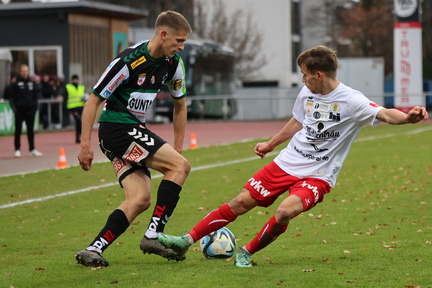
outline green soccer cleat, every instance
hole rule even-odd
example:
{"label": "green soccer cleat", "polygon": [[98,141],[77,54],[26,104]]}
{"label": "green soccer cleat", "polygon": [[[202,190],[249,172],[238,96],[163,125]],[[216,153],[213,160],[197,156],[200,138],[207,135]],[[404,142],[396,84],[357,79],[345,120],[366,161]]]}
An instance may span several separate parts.
{"label": "green soccer cleat", "polygon": [[244,268],[248,268],[254,266],[258,265],[251,259],[252,256],[253,255],[248,252],[242,247],[241,247],[235,256],[235,266]]}
{"label": "green soccer cleat", "polygon": [[165,258],[169,260],[183,261],[186,257],[184,255],[180,255],[173,250],[165,247],[158,242],[158,239],[154,238],[148,238],[144,236],[140,244],[140,248],[144,254],[148,253],[149,254],[155,254]]}
{"label": "green soccer cleat", "polygon": [[158,233],[158,239],[159,243],[163,245],[165,247],[174,250],[179,256],[182,255],[184,256],[191,244],[188,239],[187,236],[173,236],[161,233]]}
{"label": "green soccer cleat", "polygon": [[109,266],[109,262],[101,256],[98,252],[94,251],[86,250],[81,250],[75,255],[76,261],[77,259],[77,264],[81,264],[85,266],[101,267],[105,267]]}

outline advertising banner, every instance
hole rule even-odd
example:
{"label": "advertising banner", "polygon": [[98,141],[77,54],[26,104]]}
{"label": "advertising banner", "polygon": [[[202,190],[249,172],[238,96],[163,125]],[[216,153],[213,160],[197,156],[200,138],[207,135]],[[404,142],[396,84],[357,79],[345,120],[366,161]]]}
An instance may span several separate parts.
{"label": "advertising banner", "polygon": [[394,0],[395,10],[394,41],[394,75],[395,107],[400,110],[406,112],[416,105],[425,106],[425,98],[423,94],[422,59],[422,29],[420,19],[420,4],[418,0],[405,1],[403,0]]}
{"label": "advertising banner", "polygon": [[[10,135],[14,134],[15,128],[15,119],[14,114],[11,107],[10,106],[9,102],[1,102],[0,100],[0,135]],[[39,129],[39,113],[37,110],[35,117],[34,131],[37,132]],[[23,124],[22,132],[25,133],[27,129],[26,128],[25,121]]]}

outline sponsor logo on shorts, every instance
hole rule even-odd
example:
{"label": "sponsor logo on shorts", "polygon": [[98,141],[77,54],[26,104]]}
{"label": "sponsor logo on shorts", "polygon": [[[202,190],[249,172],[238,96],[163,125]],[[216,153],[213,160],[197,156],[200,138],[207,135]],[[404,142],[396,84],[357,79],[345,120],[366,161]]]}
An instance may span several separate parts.
{"label": "sponsor logo on shorts", "polygon": [[269,195],[270,195],[270,193],[266,188],[262,186],[262,182],[257,180],[252,177],[248,182],[249,182],[250,186],[260,194],[265,197]]}
{"label": "sponsor logo on shorts", "polygon": [[309,184],[305,181],[303,181],[303,184],[302,182],[301,187],[305,187],[310,190],[311,190],[312,194],[313,192],[314,198],[314,203],[317,203],[319,200],[319,191],[317,186],[314,186]]}
{"label": "sponsor logo on shorts", "polygon": [[131,144],[127,150],[123,158],[131,162],[139,163],[140,161],[144,159],[148,156],[149,152],[141,146],[136,143],[131,143]]}
{"label": "sponsor logo on shorts", "polygon": [[112,166],[117,177],[118,178],[128,169],[128,165],[127,164],[123,159],[115,158],[112,162]]}

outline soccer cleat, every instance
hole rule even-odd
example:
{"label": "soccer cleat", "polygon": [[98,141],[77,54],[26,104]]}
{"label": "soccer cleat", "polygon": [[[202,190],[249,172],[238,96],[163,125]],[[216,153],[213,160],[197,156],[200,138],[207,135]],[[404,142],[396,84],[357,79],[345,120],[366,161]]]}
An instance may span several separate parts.
{"label": "soccer cleat", "polygon": [[252,256],[253,255],[248,252],[242,247],[241,247],[235,256],[235,266],[244,268],[248,268],[254,266],[258,265],[251,259]]}
{"label": "soccer cleat", "polygon": [[32,156],[39,157],[43,156],[43,153],[40,152],[35,149],[34,148],[31,152],[30,150],[30,155]]}
{"label": "soccer cleat", "polygon": [[163,245],[164,247],[169,248],[175,251],[178,255],[182,255],[184,256],[191,244],[188,239],[187,236],[173,236],[161,233],[158,233],[158,239],[159,243]]}
{"label": "soccer cleat", "polygon": [[181,255],[177,253],[172,249],[165,247],[158,242],[158,239],[154,238],[148,238],[144,236],[140,244],[140,248],[144,254],[148,253],[149,254],[156,254],[169,260],[184,261],[186,258],[184,254]]}
{"label": "soccer cleat", "polygon": [[81,264],[85,266],[104,267],[109,266],[109,262],[105,259],[97,252],[95,251],[83,250],[78,252],[75,256],[76,260],[77,260],[77,264]]}
{"label": "soccer cleat", "polygon": [[14,154],[14,157],[18,158],[21,157],[21,153],[20,150],[16,150]]}

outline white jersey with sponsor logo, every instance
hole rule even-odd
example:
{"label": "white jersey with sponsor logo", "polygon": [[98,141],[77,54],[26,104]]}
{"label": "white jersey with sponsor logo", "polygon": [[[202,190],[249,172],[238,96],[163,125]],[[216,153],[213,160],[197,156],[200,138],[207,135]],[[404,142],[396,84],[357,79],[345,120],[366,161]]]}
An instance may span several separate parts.
{"label": "white jersey with sponsor logo", "polygon": [[321,179],[328,182],[331,187],[335,186],[337,177],[353,142],[363,126],[368,125],[376,126],[381,122],[376,119],[377,113],[384,108],[369,100],[362,93],[340,83],[336,89],[327,95],[313,94],[305,85],[300,92],[293,107],[293,117],[303,125],[302,129],[293,136],[286,148],[281,151],[274,161],[283,170],[289,174],[300,178],[309,177]]}

